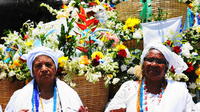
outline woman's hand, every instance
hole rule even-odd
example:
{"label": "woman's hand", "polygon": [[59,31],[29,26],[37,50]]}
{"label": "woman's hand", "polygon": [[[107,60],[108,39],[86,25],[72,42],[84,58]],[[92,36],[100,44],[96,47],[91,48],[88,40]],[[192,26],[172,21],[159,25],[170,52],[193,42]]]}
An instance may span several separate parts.
{"label": "woman's hand", "polygon": [[83,106],[81,106],[78,112],[88,112],[88,108]]}
{"label": "woman's hand", "polygon": [[109,112],[126,112],[126,108],[121,108],[119,109],[112,110]]}
{"label": "woman's hand", "polygon": [[29,109],[23,109],[18,112],[29,112]]}

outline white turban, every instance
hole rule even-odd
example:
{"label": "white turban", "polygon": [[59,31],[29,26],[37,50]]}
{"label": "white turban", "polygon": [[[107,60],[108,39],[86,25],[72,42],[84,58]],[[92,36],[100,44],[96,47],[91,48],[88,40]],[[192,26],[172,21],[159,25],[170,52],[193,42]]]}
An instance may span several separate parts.
{"label": "white turban", "polygon": [[56,71],[58,67],[58,58],[62,56],[63,56],[63,52],[59,51],[53,51],[52,49],[42,46],[41,47],[37,47],[30,51],[29,52],[28,54],[23,54],[21,58],[27,61],[27,65],[29,68],[31,72],[31,76],[33,77],[32,68],[32,64],[36,57],[40,55],[44,55],[49,56],[54,62],[56,67]]}
{"label": "white turban", "polygon": [[186,70],[188,67],[187,65],[181,57],[182,56],[180,56],[175,53],[171,51],[164,45],[160,42],[152,42],[148,44],[147,45],[144,49],[141,56],[141,64],[143,63],[144,59],[144,58],[147,54],[151,48],[154,48],[158,50],[163,54],[165,58],[168,62],[169,63],[169,67],[170,69],[172,65],[175,69],[175,73],[179,74]]}

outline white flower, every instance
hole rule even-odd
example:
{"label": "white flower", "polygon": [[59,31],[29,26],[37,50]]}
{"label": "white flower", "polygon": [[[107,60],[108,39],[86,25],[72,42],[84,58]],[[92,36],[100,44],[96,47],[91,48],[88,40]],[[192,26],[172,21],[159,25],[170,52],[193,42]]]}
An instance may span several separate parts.
{"label": "white flower", "polygon": [[11,77],[15,75],[15,72],[14,71],[10,71],[8,74],[9,77]]}
{"label": "white flower", "polygon": [[183,44],[181,48],[182,50],[182,55],[188,58],[192,57],[191,56],[190,51],[191,50],[194,48],[189,44],[191,43],[186,42],[188,43]]}
{"label": "white flower", "polygon": [[123,65],[125,64],[121,65],[121,67],[120,67],[122,72],[126,71],[127,69],[127,65]]}
{"label": "white flower", "polygon": [[127,71],[128,74],[134,74],[134,67],[130,67]]}
{"label": "white flower", "polygon": [[175,73],[173,77],[174,77],[174,80],[179,81],[182,79],[185,79],[183,80],[187,81],[190,79],[183,73],[178,73],[180,74]]}
{"label": "white flower", "polygon": [[101,76],[101,72],[98,72],[92,73],[88,70],[86,74],[85,73],[86,79],[87,80],[90,82],[93,82],[94,83],[98,81],[99,81],[99,79]]}
{"label": "white flower", "polygon": [[136,39],[142,39],[142,34],[141,30],[136,30],[133,34],[133,38]]}
{"label": "white flower", "polygon": [[130,58],[131,56],[131,55],[128,49],[126,48],[125,50],[127,54],[126,57],[126,58]]}
{"label": "white flower", "polygon": [[181,52],[183,56],[187,57],[188,58],[192,57],[191,56],[190,51],[186,49],[182,49],[182,52]]}
{"label": "white flower", "polygon": [[76,85],[76,83],[71,82],[68,84],[72,87],[75,87]]}
{"label": "white flower", "polygon": [[112,82],[113,85],[117,84],[120,80],[119,78],[114,78]]}
{"label": "white flower", "polygon": [[0,79],[4,79],[6,77],[7,73],[4,71],[3,70],[0,74]]}
{"label": "white flower", "polygon": [[1,44],[0,45],[0,51],[5,51],[5,46]]}
{"label": "white flower", "polygon": [[193,57],[194,56],[198,56],[198,53],[196,52],[192,52]]}

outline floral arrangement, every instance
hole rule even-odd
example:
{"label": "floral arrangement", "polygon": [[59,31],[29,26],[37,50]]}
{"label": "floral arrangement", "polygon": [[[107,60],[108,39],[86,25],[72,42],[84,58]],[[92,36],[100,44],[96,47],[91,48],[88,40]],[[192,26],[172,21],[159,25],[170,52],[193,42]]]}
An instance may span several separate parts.
{"label": "floral arrangement", "polygon": [[172,51],[181,56],[187,64],[188,65],[188,69],[184,71],[184,74],[174,74],[174,67],[170,68],[169,73],[168,71],[167,77],[174,80],[187,82],[190,92],[195,96],[196,93],[195,92],[199,90],[200,90],[200,76],[199,72],[200,68],[199,62],[200,63],[199,49],[198,47],[200,43],[199,42],[200,33],[199,26],[195,26],[197,27],[193,27],[185,31],[184,31],[176,36],[176,39],[172,40],[167,40],[164,44],[169,47]]}
{"label": "floral arrangement", "polygon": [[[116,84],[119,80],[116,78],[119,71],[118,56],[122,59],[131,58],[129,54],[129,50],[123,45],[121,40],[115,32],[120,30],[113,31],[114,27],[110,29],[107,22],[111,22],[116,13],[113,7],[106,3],[100,3],[99,1],[86,3],[82,2],[72,1],[67,5],[63,5],[62,9],[58,10],[52,9],[49,5],[45,4],[40,5],[46,7],[52,14],[56,16],[57,20],[47,23],[40,22],[36,25],[30,21],[25,22],[19,32],[13,31],[15,32],[9,31],[6,37],[2,37],[5,41],[0,50],[1,61],[0,66],[1,66],[1,70],[0,79],[9,78],[20,80],[27,80],[31,79],[30,72],[26,64],[25,60],[21,59],[21,55],[26,53],[33,48],[41,45],[46,46],[55,50],[60,50],[64,52],[64,56],[59,59],[59,70],[58,68],[59,75],[63,75],[63,80],[70,84],[72,86],[76,86],[73,82],[73,76],[85,76],[87,81],[95,83],[95,82],[102,78],[105,80],[105,85],[112,83]],[[123,28],[123,24],[119,22],[122,25],[119,27]],[[109,17],[104,15],[108,13]],[[139,24],[139,21],[134,24]],[[128,26],[132,27],[132,31],[134,26]]]}

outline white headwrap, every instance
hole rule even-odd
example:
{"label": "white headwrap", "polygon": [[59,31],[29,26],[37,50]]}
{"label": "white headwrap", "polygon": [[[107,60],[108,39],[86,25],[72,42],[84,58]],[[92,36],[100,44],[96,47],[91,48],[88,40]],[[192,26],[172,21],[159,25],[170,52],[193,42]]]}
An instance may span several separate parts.
{"label": "white headwrap", "polygon": [[187,65],[181,57],[182,56],[179,56],[173,52],[169,50],[166,46],[159,42],[152,42],[148,44],[144,49],[141,56],[141,64],[143,63],[144,59],[144,58],[147,54],[151,48],[154,48],[158,50],[163,54],[165,58],[168,62],[169,63],[169,67],[170,69],[172,65],[175,69],[175,73],[179,74],[186,70],[188,67]]}
{"label": "white headwrap", "polygon": [[37,47],[30,51],[28,52],[30,53],[26,54],[22,55],[22,56],[21,58],[27,61],[27,65],[29,68],[31,72],[31,76],[33,77],[32,68],[32,64],[36,57],[40,55],[44,55],[49,56],[54,62],[57,70],[58,66],[58,58],[62,56],[63,56],[63,52],[59,51],[53,51],[52,49],[42,46],[41,47]]}

